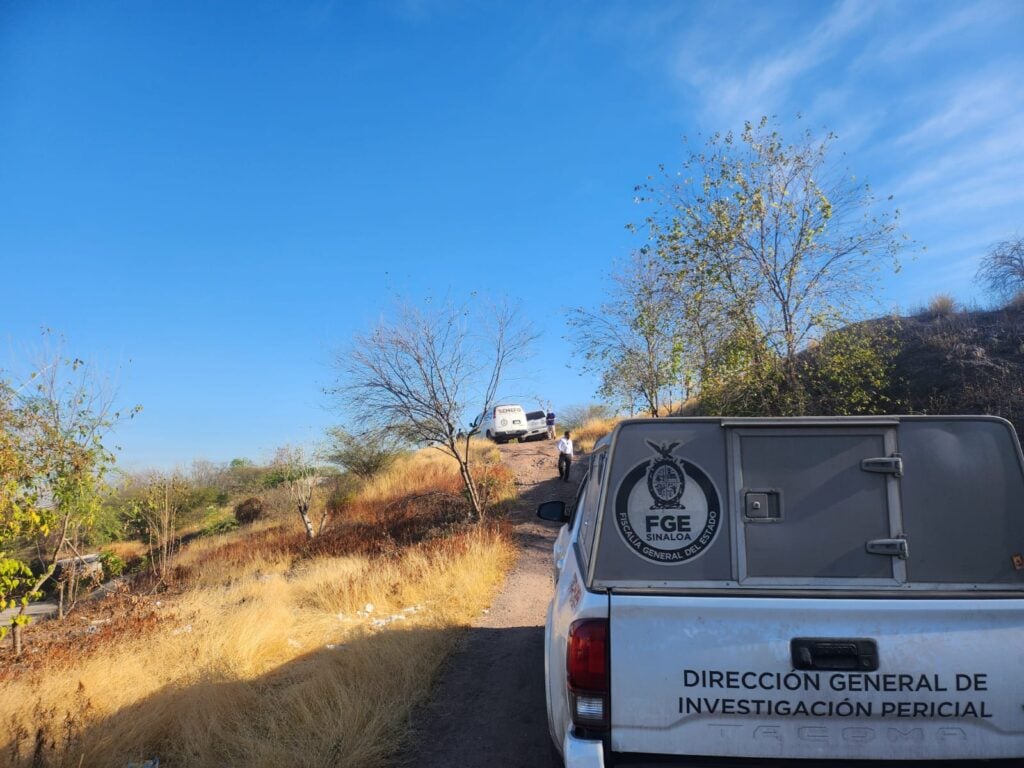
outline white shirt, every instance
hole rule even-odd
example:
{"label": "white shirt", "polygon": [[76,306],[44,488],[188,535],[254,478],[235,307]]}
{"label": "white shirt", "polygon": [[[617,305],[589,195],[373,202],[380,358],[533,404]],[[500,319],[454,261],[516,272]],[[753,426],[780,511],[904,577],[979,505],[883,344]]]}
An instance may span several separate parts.
{"label": "white shirt", "polygon": [[560,453],[567,454],[571,457],[573,454],[573,443],[571,439],[563,437],[558,441],[557,446]]}

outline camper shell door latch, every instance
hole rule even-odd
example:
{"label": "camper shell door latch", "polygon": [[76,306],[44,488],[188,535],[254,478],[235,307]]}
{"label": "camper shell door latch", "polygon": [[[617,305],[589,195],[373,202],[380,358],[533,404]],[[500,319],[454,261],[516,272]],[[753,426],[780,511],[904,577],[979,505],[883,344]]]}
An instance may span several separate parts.
{"label": "camper shell door latch", "polygon": [[906,560],[909,555],[908,541],[905,537],[901,536],[893,538],[883,538],[867,541],[865,545],[866,551],[870,554],[897,557],[902,560]]}
{"label": "camper shell door latch", "polygon": [[861,470],[869,472],[895,475],[898,479],[903,476],[903,462],[900,454],[895,454],[886,457],[866,458],[861,461]]}

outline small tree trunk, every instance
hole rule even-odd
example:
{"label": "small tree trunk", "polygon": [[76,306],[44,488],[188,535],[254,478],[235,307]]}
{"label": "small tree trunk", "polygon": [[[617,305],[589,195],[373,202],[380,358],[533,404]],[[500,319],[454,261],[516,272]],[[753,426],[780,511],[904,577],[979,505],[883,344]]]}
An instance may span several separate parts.
{"label": "small tree trunk", "polygon": [[61,581],[58,585],[58,620],[63,622],[64,616],[65,581]]}
{"label": "small tree trunk", "polygon": [[308,514],[308,505],[303,503],[298,503],[298,510],[306,531],[307,539],[313,539],[316,534],[311,520]]}
{"label": "small tree trunk", "polygon": [[482,520],[484,515],[478,491],[469,469],[468,463],[460,459],[459,462],[462,479],[469,498],[471,509],[470,522],[478,522]]}
{"label": "small tree trunk", "polygon": [[464,487],[468,495],[471,507],[468,522],[478,522],[483,519],[484,511],[477,488],[469,467],[470,446],[471,434],[466,434],[462,452],[459,449],[459,445],[453,432],[448,437],[447,450],[444,451],[457,461]]}
{"label": "small tree trunk", "polygon": [[64,607],[65,613],[72,611],[76,605],[78,594],[81,584],[81,580],[77,570],[72,570],[72,580],[67,588],[64,601],[65,605]]}
{"label": "small tree trunk", "polygon": [[16,623],[12,628],[12,642],[15,656],[18,657],[22,654],[22,626],[20,623]]}

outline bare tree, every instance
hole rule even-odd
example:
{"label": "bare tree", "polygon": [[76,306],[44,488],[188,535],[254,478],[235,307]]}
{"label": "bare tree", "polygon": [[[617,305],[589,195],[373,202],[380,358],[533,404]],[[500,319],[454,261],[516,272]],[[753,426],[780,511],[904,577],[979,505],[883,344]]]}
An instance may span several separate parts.
{"label": "bare tree", "polygon": [[314,492],[323,475],[321,469],[303,448],[295,446],[286,446],[277,450],[265,483],[271,487],[280,487],[284,489],[291,503],[298,513],[305,529],[307,538],[311,539],[322,533],[329,520],[329,509],[325,506],[322,511],[319,521],[315,525],[311,510]]}
{"label": "bare tree", "polygon": [[129,507],[133,525],[146,540],[150,568],[160,584],[165,584],[171,567],[171,562],[179,542],[177,534],[179,519],[189,508],[189,484],[184,476],[178,472],[165,473],[151,472],[134,479],[139,486],[135,489],[134,496]]}
{"label": "bare tree", "polygon": [[338,356],[335,364],[340,374],[339,384],[332,392],[344,398],[342,406],[362,420],[405,437],[409,442],[429,445],[455,459],[470,503],[471,520],[481,520],[485,511],[471,468],[470,437],[475,434],[479,417],[493,406],[498,388],[509,365],[526,352],[535,336],[510,307],[502,306],[481,317],[479,312],[448,302],[425,310],[408,305],[399,306],[395,318],[382,320],[369,334],[357,336],[348,350]]}
{"label": "bare tree", "polygon": [[613,277],[614,284],[611,299],[596,310],[573,309],[569,320],[577,356],[583,359],[583,369],[599,373],[601,377],[600,396],[632,411],[638,400],[651,416],[658,417],[665,406],[671,411],[674,393],[685,394],[684,370],[687,350],[679,330],[681,326],[678,316],[680,306],[665,280],[666,266],[643,250],[634,255],[627,270]]}
{"label": "bare tree", "polygon": [[1010,300],[1024,291],[1024,237],[1017,236],[1012,238],[996,243],[981,260],[977,276],[991,294],[1003,300]]}

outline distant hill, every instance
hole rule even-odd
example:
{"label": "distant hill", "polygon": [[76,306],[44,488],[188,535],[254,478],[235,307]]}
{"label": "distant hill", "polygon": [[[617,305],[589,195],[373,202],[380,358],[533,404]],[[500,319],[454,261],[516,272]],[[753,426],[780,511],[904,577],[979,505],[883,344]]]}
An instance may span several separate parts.
{"label": "distant hill", "polygon": [[1024,435],[1024,304],[998,310],[951,312],[923,312],[913,316],[868,321],[886,327],[899,343],[894,362],[890,398],[914,413],[953,414],[990,414],[1004,417],[1013,423],[1019,435]]}

